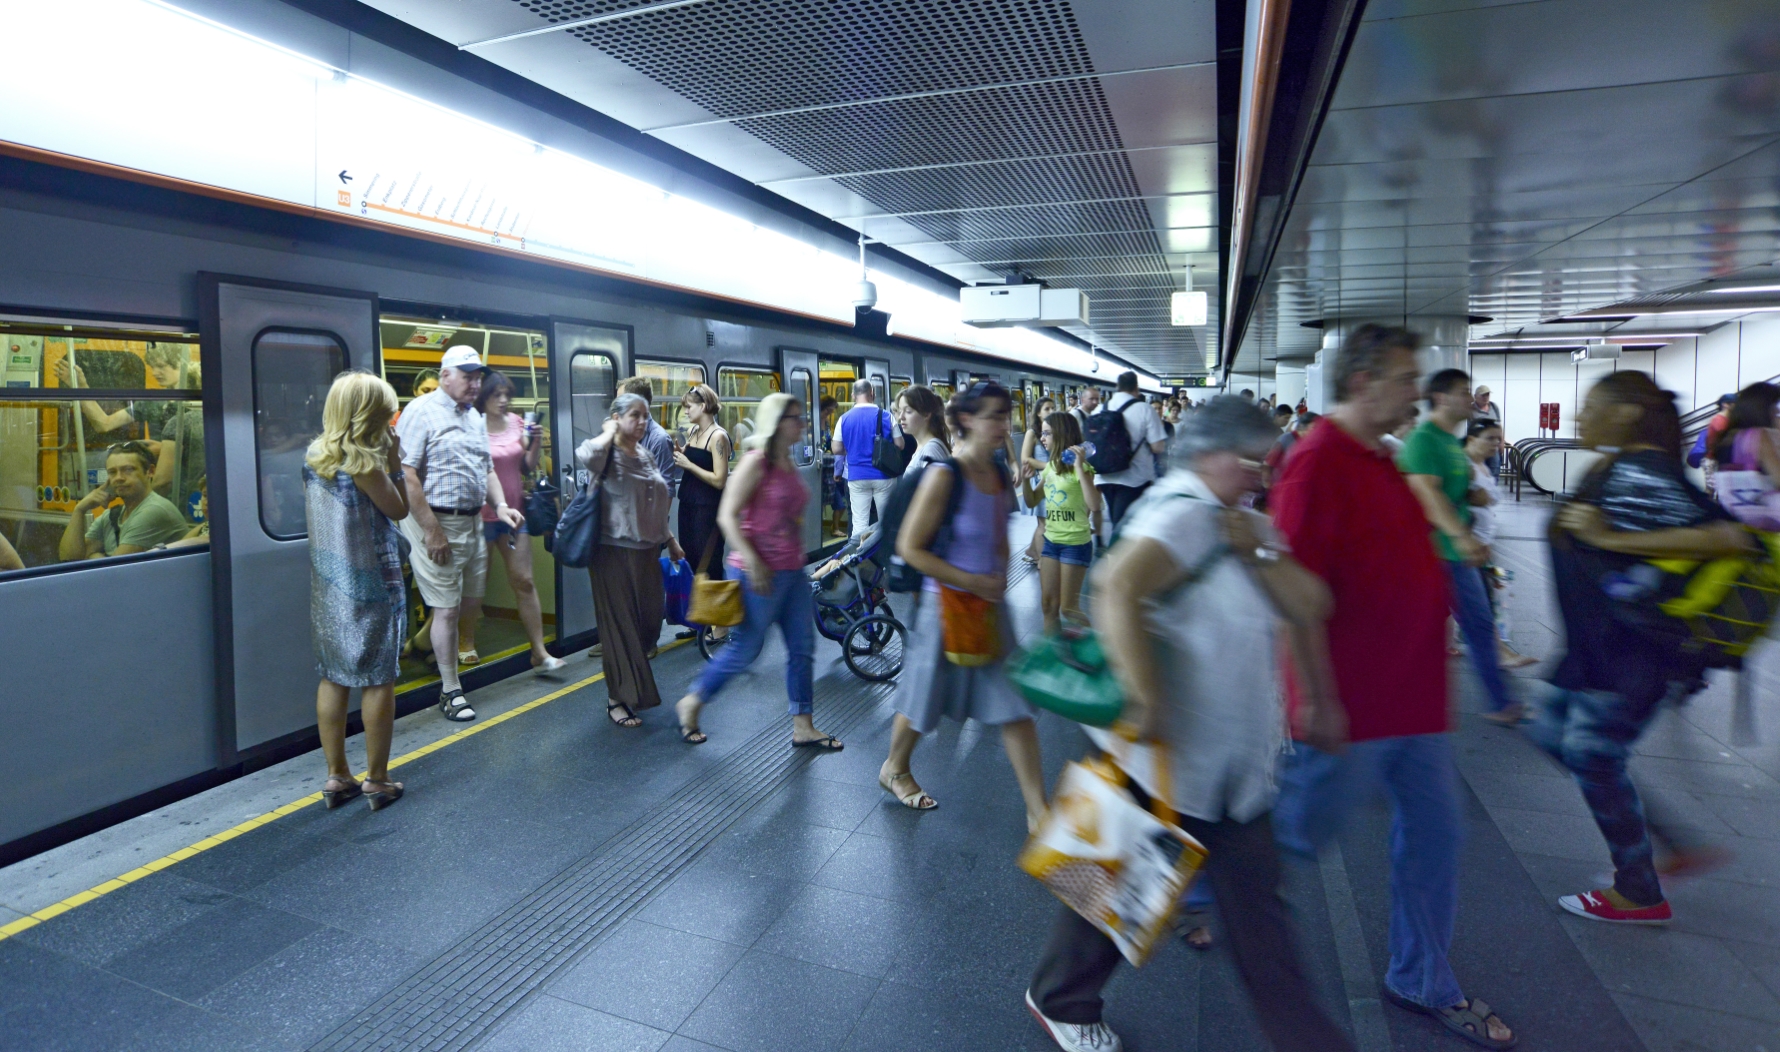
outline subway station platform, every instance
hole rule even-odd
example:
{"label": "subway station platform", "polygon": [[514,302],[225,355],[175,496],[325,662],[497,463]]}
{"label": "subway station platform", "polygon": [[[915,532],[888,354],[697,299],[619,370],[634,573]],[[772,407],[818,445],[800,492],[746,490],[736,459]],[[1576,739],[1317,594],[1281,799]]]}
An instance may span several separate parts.
{"label": "subway station platform", "polygon": [[[265,1050],[482,1049],[503,1052],[756,1052],[1005,1050],[1054,1048],[1026,1013],[1021,996],[1056,908],[1053,898],[1012,864],[1025,835],[1019,797],[997,733],[949,724],[916,751],[916,773],[942,806],[922,815],[899,807],[875,783],[888,741],[891,689],[854,680],[831,645],[817,653],[816,721],[848,744],[838,755],[790,749],[777,641],[754,670],[704,712],[707,746],[682,745],[667,707],[645,713],[642,731],[609,725],[596,663],[579,654],[558,683],[525,677],[476,692],[480,720],[464,729],[427,712],[400,721],[396,745],[408,796],[385,812],[320,806],[320,755],[306,755],[0,871],[0,1050]],[[1736,854],[1728,867],[1670,890],[1677,920],[1669,929],[1612,929],[1560,913],[1555,896],[1596,886],[1608,856],[1572,782],[1519,735],[1479,721],[1465,672],[1458,735],[1467,836],[1454,966],[1467,990],[1498,1008],[1530,1051],[1780,1050],[1780,683],[1772,653],[1752,667],[1762,745],[1732,746],[1728,681],[1665,716],[1640,746],[1633,774],[1643,790]],[[1387,922],[1386,811],[1365,808],[1318,865],[1292,864],[1289,890],[1306,961],[1325,1003],[1364,1052],[1468,1048],[1427,1020],[1378,1003]],[[1108,1020],[1132,1050],[1265,1048],[1224,950],[1199,953],[1173,938],[1143,970],[1123,969],[1108,988]],[[1542,502],[1507,511],[1499,561],[1516,572],[1512,630],[1520,649],[1546,657],[1558,641],[1544,570]],[[1087,748],[1078,729],[1048,715],[1040,720],[1048,776]],[[700,666],[695,647],[666,647],[654,665],[665,696],[676,698]],[[1037,576],[1018,566],[1009,577],[1020,632],[1037,629]]]}

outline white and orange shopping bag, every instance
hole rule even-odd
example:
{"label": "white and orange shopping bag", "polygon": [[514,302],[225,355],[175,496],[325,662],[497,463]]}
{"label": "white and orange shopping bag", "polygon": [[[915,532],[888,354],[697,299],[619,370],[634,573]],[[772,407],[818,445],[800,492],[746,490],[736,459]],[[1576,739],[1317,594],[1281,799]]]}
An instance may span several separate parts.
{"label": "white and orange shopping bag", "polygon": [[[1067,764],[1058,782],[1048,818],[1028,842],[1019,859],[1019,867],[1046,885],[1059,899],[1106,934],[1133,965],[1142,965],[1168,927],[1177,903],[1206,860],[1206,848],[1176,825],[1176,816],[1161,793],[1152,798],[1153,811],[1142,808],[1129,790],[1126,772],[1105,756]],[[1165,788],[1164,763],[1153,766]],[[1137,749],[1159,759],[1161,750]]]}

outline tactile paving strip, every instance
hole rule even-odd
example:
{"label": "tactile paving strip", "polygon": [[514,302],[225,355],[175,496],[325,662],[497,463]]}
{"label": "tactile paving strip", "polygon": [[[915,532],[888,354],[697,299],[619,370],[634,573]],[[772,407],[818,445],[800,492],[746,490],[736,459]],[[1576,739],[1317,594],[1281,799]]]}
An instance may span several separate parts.
{"label": "tactile paving strip", "polygon": [[[432,1052],[467,1048],[526,996],[575,959],[677,873],[736,819],[763,800],[812,758],[811,751],[788,748],[786,727],[776,721],[593,853],[555,877],[374,1002],[315,1045],[312,1052]],[[817,697],[824,727],[840,737],[859,724],[893,694],[895,684],[869,685],[841,674],[818,684]]]}

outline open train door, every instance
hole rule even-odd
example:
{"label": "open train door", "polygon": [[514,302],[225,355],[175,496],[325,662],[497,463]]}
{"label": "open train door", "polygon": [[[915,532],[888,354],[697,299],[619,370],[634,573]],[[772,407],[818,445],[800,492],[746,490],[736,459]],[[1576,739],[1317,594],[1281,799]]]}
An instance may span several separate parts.
{"label": "open train door", "polygon": [[[566,502],[587,478],[575,456],[575,450],[583,441],[598,436],[609,413],[618,381],[632,374],[632,331],[626,327],[563,319],[552,319],[551,374],[553,386],[551,427],[558,482]],[[593,600],[586,570],[566,567],[557,561],[557,638],[566,642],[595,628]]]}
{"label": "open train door", "polygon": [[201,358],[206,387],[219,392],[206,408],[206,448],[212,555],[219,720],[219,759],[222,767],[313,729],[317,680],[310,627],[311,579],[303,468],[307,445],[321,431],[323,406],[335,375],[350,368],[380,373],[377,294],[200,273]]}
{"label": "open train door", "polygon": [[818,412],[818,387],[819,365],[817,352],[781,347],[778,351],[782,389],[803,404],[806,424],[803,440],[792,450],[792,459],[810,494],[803,517],[802,538],[806,553],[813,553],[822,547],[822,451],[817,448],[820,431]]}

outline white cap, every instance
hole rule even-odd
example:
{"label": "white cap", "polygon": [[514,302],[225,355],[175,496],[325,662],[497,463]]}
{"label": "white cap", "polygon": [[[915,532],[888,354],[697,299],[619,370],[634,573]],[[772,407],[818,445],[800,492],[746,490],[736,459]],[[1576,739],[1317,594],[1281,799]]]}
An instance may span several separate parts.
{"label": "white cap", "polygon": [[483,370],[487,368],[477,351],[470,347],[462,345],[456,345],[446,349],[440,362],[440,368],[454,368],[465,372]]}

